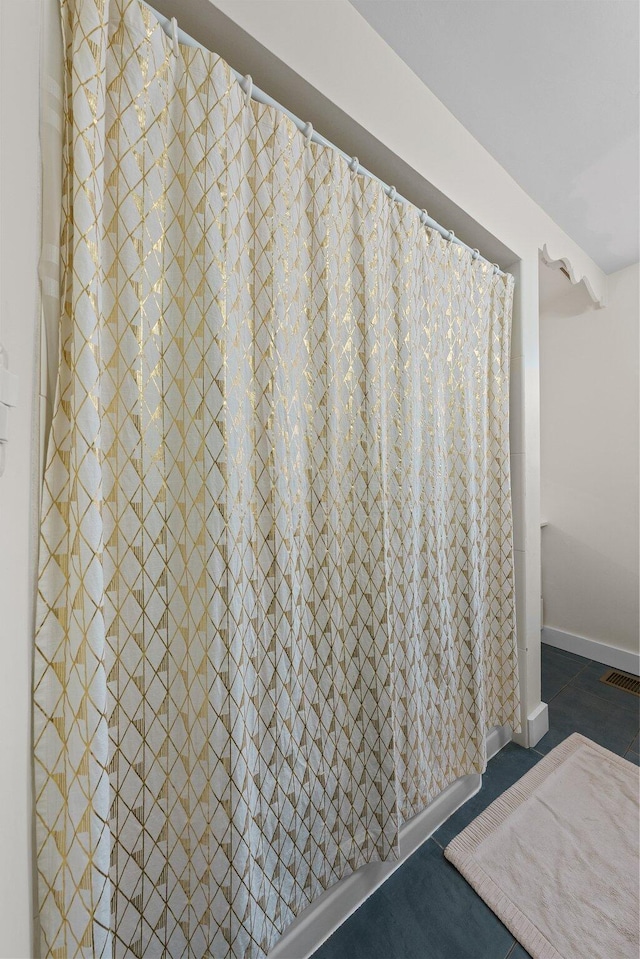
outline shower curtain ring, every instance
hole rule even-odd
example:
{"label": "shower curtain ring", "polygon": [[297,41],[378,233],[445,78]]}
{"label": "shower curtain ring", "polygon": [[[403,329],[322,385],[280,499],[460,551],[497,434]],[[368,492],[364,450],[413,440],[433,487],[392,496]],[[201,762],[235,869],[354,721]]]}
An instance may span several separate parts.
{"label": "shower curtain ring", "polygon": [[476,261],[479,257],[479,250],[475,247],[472,251],[472,259]]}
{"label": "shower curtain ring", "polygon": [[352,174],[356,174],[359,166],[359,161],[357,156],[353,156],[349,163],[349,168]]}
{"label": "shower curtain ring", "polygon": [[397,193],[395,186],[390,186],[388,190],[388,196],[391,201],[393,201],[396,199]]}
{"label": "shower curtain ring", "polygon": [[446,239],[450,242],[454,240],[455,238],[455,234],[453,230],[449,230]]}
{"label": "shower curtain ring", "polygon": [[305,146],[309,146],[313,135],[313,127],[311,123],[307,122],[304,127],[303,131],[305,138]]}
{"label": "shower curtain ring", "polygon": [[178,58],[179,54],[178,26],[178,25],[176,16],[171,19],[172,34],[173,46],[173,52],[175,57]]}
{"label": "shower curtain ring", "polygon": [[493,274],[496,275],[500,272],[500,268],[498,264],[496,263],[493,264]]}
{"label": "shower curtain ring", "polygon": [[245,93],[245,106],[249,106],[251,100],[252,92],[252,88],[253,84],[251,75],[247,74],[243,79],[241,83],[241,87]]}
{"label": "shower curtain ring", "polygon": [[426,226],[426,223],[428,216],[427,210],[423,208],[420,212],[420,216],[419,217],[420,223],[424,226]]}

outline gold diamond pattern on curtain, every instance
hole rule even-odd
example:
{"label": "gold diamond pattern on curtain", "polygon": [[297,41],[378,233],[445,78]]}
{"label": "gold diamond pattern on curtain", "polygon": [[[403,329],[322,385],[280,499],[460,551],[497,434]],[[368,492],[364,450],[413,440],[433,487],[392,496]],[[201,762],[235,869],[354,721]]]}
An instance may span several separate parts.
{"label": "gold diamond pattern on curtain", "polygon": [[178,58],[151,13],[134,0],[62,0],[67,92],[62,244],[64,270],[58,388],[44,484],[34,698],[37,855],[43,956],[244,957],[264,957],[293,918],[323,890],[363,863],[396,855],[399,825],[458,776],[483,769],[487,726],[518,723],[508,442],[508,365],[512,281],[420,225],[415,211],[388,200],[378,183],[354,176],[340,156],[306,140],[283,115],[246,99],[223,60],[202,50],[181,47]]}

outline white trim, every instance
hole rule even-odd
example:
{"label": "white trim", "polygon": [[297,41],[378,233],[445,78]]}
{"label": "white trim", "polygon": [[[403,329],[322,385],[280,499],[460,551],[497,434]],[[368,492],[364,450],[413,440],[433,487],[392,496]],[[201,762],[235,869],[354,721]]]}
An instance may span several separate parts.
{"label": "white trim", "polygon": [[528,742],[529,748],[533,748],[549,730],[549,719],[548,706],[545,702],[542,702],[527,716]]}
{"label": "white trim", "polygon": [[[268,955],[268,959],[308,959],[356,910],[369,897],[461,806],[481,789],[482,777],[474,773],[456,780],[423,810],[400,828],[400,855],[397,860],[367,864],[329,888],[297,917]],[[487,733],[486,745],[487,761],[512,739],[509,727],[495,727]]]}
{"label": "white trim", "polygon": [[613,646],[600,641],[565,632],[554,628],[545,626],[541,632],[541,641],[546,644],[584,657],[595,661],[640,676],[640,654]]}
{"label": "white trim", "polygon": [[581,277],[572,264],[570,257],[564,256],[556,259],[552,259],[547,249],[547,245],[545,243],[540,253],[542,261],[548,268],[557,269],[564,268],[569,277],[570,282],[574,285],[582,282],[588,294],[596,308],[602,308],[606,306],[606,286],[600,294],[596,293],[587,275],[583,274]]}
{"label": "white trim", "polygon": [[502,748],[512,741],[513,737],[511,728],[507,726],[495,726],[488,731],[486,741],[486,752],[487,762],[491,760]]}

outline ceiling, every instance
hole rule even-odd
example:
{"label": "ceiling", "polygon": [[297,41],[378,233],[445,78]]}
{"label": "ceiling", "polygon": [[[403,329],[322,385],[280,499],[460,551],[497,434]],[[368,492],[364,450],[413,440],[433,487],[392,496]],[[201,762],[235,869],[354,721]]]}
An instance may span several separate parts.
{"label": "ceiling", "polygon": [[607,274],[639,260],[639,6],[635,0],[349,0],[358,11],[456,117],[557,224],[583,248]]}

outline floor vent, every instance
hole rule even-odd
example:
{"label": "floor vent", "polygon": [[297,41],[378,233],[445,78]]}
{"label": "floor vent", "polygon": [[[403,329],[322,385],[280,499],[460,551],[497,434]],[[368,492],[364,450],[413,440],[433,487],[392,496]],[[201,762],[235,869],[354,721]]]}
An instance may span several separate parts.
{"label": "floor vent", "polygon": [[624,691],[640,696],[640,678],[632,674],[625,673],[618,670],[610,669],[599,680],[608,685],[613,686]]}

